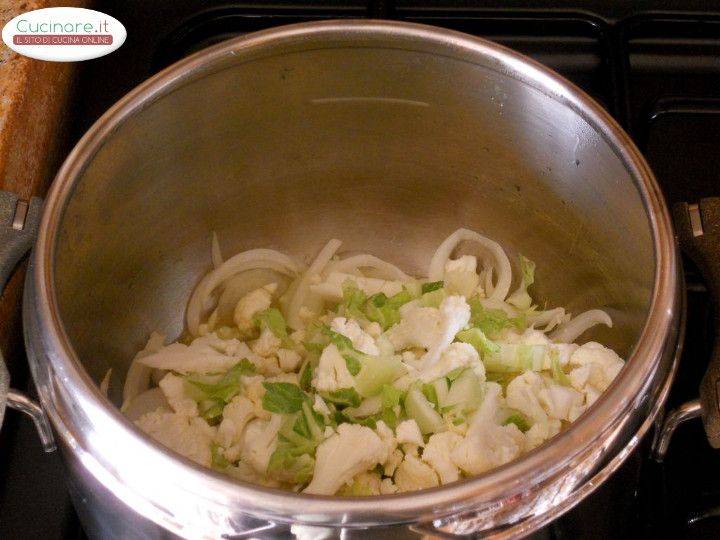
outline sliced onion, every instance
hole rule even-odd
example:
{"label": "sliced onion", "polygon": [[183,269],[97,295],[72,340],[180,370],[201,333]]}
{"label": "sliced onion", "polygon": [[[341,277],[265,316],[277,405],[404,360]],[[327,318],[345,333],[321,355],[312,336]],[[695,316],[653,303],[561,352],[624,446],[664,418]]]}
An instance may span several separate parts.
{"label": "sliced onion", "polygon": [[358,254],[341,260],[329,262],[325,270],[326,275],[332,272],[347,273],[353,273],[361,268],[371,268],[379,271],[377,277],[382,279],[400,281],[408,281],[413,279],[396,266],[370,254]]}
{"label": "sliced onion", "polygon": [[527,321],[531,327],[536,328],[544,332],[548,332],[560,324],[566,322],[567,316],[564,308],[560,307],[553,309],[531,313],[527,315]]}
{"label": "sliced onion", "polygon": [[164,336],[156,332],[153,332],[144,348],[136,354],[128,370],[123,390],[123,402],[121,410],[124,410],[132,399],[149,388],[152,372],[151,368],[139,362],[140,359],[156,352],[164,346]]}
{"label": "sliced onion", "polygon": [[598,324],[604,324],[612,329],[613,324],[611,318],[604,310],[594,309],[580,314],[568,322],[558,327],[555,331],[550,334],[550,338],[557,343],[572,343],[582,334],[590,328]]}
{"label": "sliced onion", "polygon": [[211,257],[212,263],[214,268],[218,268],[222,265],[223,261],[222,255],[217,235],[215,231],[212,232],[211,251]]}
{"label": "sliced onion", "polygon": [[138,420],[146,414],[161,409],[171,412],[170,406],[165,396],[159,387],[146,391],[135,397],[123,410],[128,419],[134,422]]}
{"label": "sliced onion", "polygon": [[324,246],[299,282],[297,288],[288,305],[286,317],[288,325],[295,330],[302,328],[302,322],[299,315],[300,309],[303,305],[308,294],[310,281],[313,276],[319,276],[342,243],[340,240],[332,239]]}
{"label": "sliced onion", "polygon": [[108,397],[108,393],[110,380],[112,372],[112,368],[110,368],[106,373],[99,386],[100,392],[106,397]]}
{"label": "sliced onion", "polygon": [[225,281],[235,275],[245,271],[259,268],[273,270],[286,275],[293,276],[301,271],[301,267],[291,258],[275,250],[265,249],[253,249],[238,254],[230,258],[219,267],[207,274],[196,287],[191,296],[187,309],[187,325],[191,334],[197,336],[202,312],[210,307],[207,303],[213,291]]}
{"label": "sliced onion", "polygon": [[496,242],[468,229],[460,228],[443,241],[436,251],[431,260],[428,275],[430,281],[438,281],[443,279],[445,265],[454,250],[461,241],[470,241],[480,244],[492,257],[494,263],[493,267],[497,275],[497,281],[491,292],[486,289],[486,293],[489,298],[504,300],[510,289],[512,277],[512,270],[509,259],[501,246]]}

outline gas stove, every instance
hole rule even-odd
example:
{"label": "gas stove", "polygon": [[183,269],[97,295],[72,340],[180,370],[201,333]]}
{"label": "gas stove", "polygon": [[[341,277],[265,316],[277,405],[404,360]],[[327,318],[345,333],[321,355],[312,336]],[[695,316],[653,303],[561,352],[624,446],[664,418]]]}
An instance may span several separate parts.
{"label": "gas stove", "polygon": [[[184,56],[228,38],[279,25],[305,21],[344,18],[386,18],[436,25],[491,39],[532,57],[567,77],[604,106],[633,137],[654,170],[669,205],[720,194],[720,64],[720,2],[697,1],[634,2],[634,8],[621,1],[554,2],[446,0],[318,0],[307,2],[280,0],[274,3],[212,4],[198,0],[126,0],[122,2],[96,2],[93,7],[117,18],[128,28],[127,43],[112,55],[80,64],[71,117],[71,134],[75,140],[113,103],[138,83]],[[662,466],[651,459],[649,435],[614,476],[578,506],[538,533],[537,538],[685,537],[720,538],[720,455],[707,444],[699,419],[680,427],[673,439],[667,458]],[[58,454],[44,454],[31,424],[13,412],[7,415],[0,438],[0,538],[85,538],[69,498]],[[687,328],[683,353],[668,404],[669,409],[697,396],[699,382],[706,365],[713,337],[709,296],[701,277],[689,261],[684,261],[687,295]],[[11,366],[14,384],[32,393],[32,383],[22,366]]]}

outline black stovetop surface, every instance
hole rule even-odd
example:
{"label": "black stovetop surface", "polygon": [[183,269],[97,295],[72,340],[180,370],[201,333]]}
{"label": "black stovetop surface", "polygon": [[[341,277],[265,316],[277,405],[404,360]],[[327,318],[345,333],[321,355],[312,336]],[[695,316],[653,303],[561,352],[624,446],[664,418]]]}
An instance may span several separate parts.
{"label": "black stovetop surface", "polygon": [[[633,137],[655,171],[669,204],[720,194],[720,1],[649,1],[635,2],[588,0],[584,2],[500,1],[331,0],[304,2],[281,0],[271,3],[213,3],[196,0],[127,0],[95,2],[96,8],[119,19],[129,31],[126,44],[110,56],[82,63],[75,96],[71,135],[75,139],[116,100],[148,76],[188,54],[229,37],[282,24],[334,18],[391,18],[443,26],[492,39],[529,55],[566,76],[599,101]],[[538,538],[607,538],[630,537],[720,538],[720,455],[708,446],[699,420],[678,429],[665,464],[660,466],[648,459],[649,440],[643,441],[621,469],[592,496],[538,534]],[[9,411],[0,436],[0,538],[84,539],[84,535],[66,492],[62,467],[58,455],[43,455],[30,422]],[[696,271],[686,262],[688,317],[684,351],[669,402],[671,407],[695,396],[713,338],[707,291]],[[32,388],[23,365],[10,365],[15,386]]]}

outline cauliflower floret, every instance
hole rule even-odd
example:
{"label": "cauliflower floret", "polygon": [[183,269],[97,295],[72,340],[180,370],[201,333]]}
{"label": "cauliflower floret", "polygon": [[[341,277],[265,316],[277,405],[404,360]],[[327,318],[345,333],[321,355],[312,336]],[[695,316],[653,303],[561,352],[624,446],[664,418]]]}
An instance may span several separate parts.
{"label": "cauliflower floret", "polygon": [[438,362],[441,355],[445,350],[455,339],[455,335],[467,325],[469,321],[471,313],[470,308],[463,296],[451,296],[444,298],[439,307],[441,321],[440,330],[433,343],[426,354],[422,357],[422,364],[424,368],[428,368]]}
{"label": "cauliflower floret", "polygon": [[281,342],[269,328],[264,328],[259,337],[251,343],[251,349],[256,354],[263,357],[268,357],[275,354],[278,350],[280,348]]}
{"label": "cauliflower floret", "polygon": [[331,412],[325,401],[323,399],[319,394],[315,394],[314,398],[313,409],[318,413],[324,416],[330,416]]}
{"label": "cauliflower floret", "polygon": [[348,496],[366,496],[379,495],[381,487],[381,479],[379,473],[372,471],[363,471],[355,476],[350,482],[342,487],[338,494]]}
{"label": "cauliflower floret", "polygon": [[450,431],[443,432],[431,435],[425,448],[422,455],[422,460],[430,465],[436,472],[440,478],[442,484],[453,482],[459,479],[459,470],[451,458],[453,450],[463,441],[463,437]]}
{"label": "cauliflower floret", "polygon": [[570,358],[570,365],[578,366],[569,373],[570,379],[576,389],[583,391],[586,385],[590,385],[598,392],[603,392],[610,384],[618,374],[624,365],[623,360],[612,350],[594,342],[589,342],[576,349]]}
{"label": "cauliflower floret", "polygon": [[475,475],[504,464],[518,457],[525,445],[524,434],[513,424],[502,426],[486,423],[481,426],[469,430],[467,436],[452,450],[451,459],[457,466],[467,473]]}
{"label": "cauliflower floret", "polygon": [[391,478],[384,478],[381,482],[380,489],[380,493],[384,495],[397,493],[398,489],[393,482]]}
{"label": "cauliflower floret", "polygon": [[373,355],[378,355],[379,351],[374,339],[367,333],[361,329],[358,323],[354,320],[343,317],[335,317],[330,324],[332,330],[350,339],[355,349],[366,354]]}
{"label": "cauliflower floret", "polygon": [[425,382],[433,381],[460,367],[471,366],[481,379],[481,381],[485,381],[485,370],[484,365],[480,360],[477,350],[472,346],[466,343],[456,342],[449,345],[442,354],[439,361],[431,366],[420,371],[419,378]]}
{"label": "cauliflower floret", "polygon": [[246,482],[253,483],[269,487],[280,487],[280,482],[265,474],[259,474],[249,465],[241,460],[237,464],[237,466],[231,466],[224,469],[224,472],[232,477]]}
{"label": "cauliflower floret", "polygon": [[539,422],[534,424],[529,430],[525,432],[525,451],[529,451],[540,445],[546,440],[558,434],[561,428],[561,422],[558,420],[552,420],[552,419],[545,422]]}
{"label": "cauliflower floret", "polygon": [[540,402],[539,395],[544,386],[543,378],[539,374],[532,371],[527,371],[519,376],[514,378],[508,385],[506,391],[506,399],[508,406],[518,410],[534,422],[546,422],[548,418],[547,414]]}
{"label": "cauliflower floret", "polygon": [[413,418],[399,423],[396,428],[396,439],[399,444],[410,444],[418,446],[424,446],[423,438],[419,428],[415,420]]}
{"label": "cauliflower floret", "polygon": [[251,376],[243,376],[242,380],[246,397],[253,403],[254,415],[261,419],[269,419],[271,414],[262,407],[262,399],[266,391],[262,383],[265,381],[265,377],[258,375]]}
{"label": "cauliflower floret", "polygon": [[392,476],[395,472],[400,464],[403,460],[404,456],[403,452],[400,449],[396,448],[389,456],[383,465],[383,473],[387,476]]}
{"label": "cauliflower floret", "polygon": [[159,383],[159,386],[171,407],[176,412],[188,416],[198,416],[198,412],[197,403],[186,394],[186,383],[184,379],[168,372]]}
{"label": "cauliflower floret", "polygon": [[256,419],[249,422],[244,430],[242,440],[242,459],[251,466],[257,473],[264,474],[267,470],[269,460],[277,445],[277,438],[278,432],[281,426],[282,416],[278,414],[272,414],[269,421]]}
{"label": "cauliflower floret", "polygon": [[233,318],[235,323],[241,331],[248,331],[254,328],[253,318],[256,314],[269,308],[272,302],[272,296],[277,289],[277,283],[272,283],[250,292],[241,298],[236,305]]}
{"label": "cauliflower floret", "polygon": [[559,385],[534,372],[528,371],[512,380],[508,385],[506,393],[508,406],[517,409],[530,418],[533,422],[546,423],[548,419],[572,421],[582,413],[585,407],[583,394],[571,388]]}
{"label": "cauliflower floret", "polygon": [[139,428],[165,446],[194,461],[201,465],[209,467],[211,463],[211,444],[215,435],[215,428],[211,427],[200,417],[191,418],[183,414],[166,412],[162,408],[142,416],[136,423]]}
{"label": "cauliflower floret", "polygon": [[434,487],[439,485],[438,476],[432,468],[415,456],[411,455],[406,455],[404,459],[395,472],[394,479],[395,484],[400,491],[411,491]]}
{"label": "cauliflower floret", "polygon": [[312,385],[319,391],[326,391],[330,392],[354,386],[354,380],[347,368],[346,362],[335,345],[330,343],[323,351],[320,357],[318,367],[314,371]]}
{"label": "cauliflower floret", "polygon": [[279,348],[277,351],[277,355],[279,363],[281,369],[286,372],[290,372],[296,370],[301,361],[301,355],[297,352],[291,349]]}
{"label": "cauliflower floret", "polygon": [[377,339],[383,332],[382,328],[379,323],[375,322],[367,322],[364,328],[364,331],[373,338]]}
{"label": "cauliflower floret", "polygon": [[439,309],[428,307],[417,307],[402,314],[401,322],[391,328],[386,334],[396,351],[414,347],[429,348],[438,338],[441,332],[442,319]]}
{"label": "cauliflower floret", "polygon": [[584,395],[572,388],[548,382],[544,388],[540,390],[538,396],[541,404],[550,418],[561,420],[574,421],[584,410]]}
{"label": "cauliflower floret", "polygon": [[457,294],[470,298],[478,286],[480,280],[478,274],[476,273],[477,263],[476,257],[469,255],[464,255],[459,258],[454,260],[448,260],[445,265],[444,272],[444,287],[452,294]]}
{"label": "cauliflower floret", "polygon": [[235,396],[225,407],[223,411],[223,418],[217,430],[216,441],[221,447],[225,448],[224,456],[231,461],[236,461],[240,457],[242,436],[243,431],[247,423],[255,416],[253,403],[247,398],[242,396]]}
{"label": "cauliflower floret", "polygon": [[339,424],[336,434],[325,440],[318,446],[316,454],[316,463],[312,481],[304,490],[305,493],[324,495],[334,495],[340,487],[360,472],[367,471],[386,459],[386,448],[379,436],[370,428],[354,424]]}

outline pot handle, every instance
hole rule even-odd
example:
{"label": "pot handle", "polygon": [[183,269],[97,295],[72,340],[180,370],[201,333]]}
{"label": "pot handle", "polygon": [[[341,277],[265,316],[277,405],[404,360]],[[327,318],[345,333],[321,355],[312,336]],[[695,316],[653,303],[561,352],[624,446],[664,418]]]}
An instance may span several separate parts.
{"label": "pot handle", "polygon": [[[19,199],[15,194],[0,190],[0,292],[3,291],[13,271],[22,258],[31,248],[35,239],[40,218],[42,200],[34,197],[28,202]],[[51,428],[47,417],[39,404],[21,392],[10,388],[7,397],[7,406],[20,411],[30,416],[35,425],[45,452],[51,452],[55,450],[55,444]],[[5,363],[0,349],[0,365]]]}
{"label": "pot handle", "polygon": [[709,443],[714,448],[720,448],[720,197],[702,198],[698,204],[678,203],[673,206],[673,217],[678,241],[682,251],[690,257],[697,266],[706,281],[714,311],[714,323],[716,334],[708,367],[701,381],[698,398],[682,405],[668,414],[653,445],[655,459],[662,462],[668,449],[670,440],[677,426],[690,419],[701,416]]}

